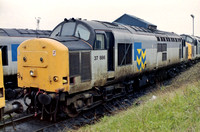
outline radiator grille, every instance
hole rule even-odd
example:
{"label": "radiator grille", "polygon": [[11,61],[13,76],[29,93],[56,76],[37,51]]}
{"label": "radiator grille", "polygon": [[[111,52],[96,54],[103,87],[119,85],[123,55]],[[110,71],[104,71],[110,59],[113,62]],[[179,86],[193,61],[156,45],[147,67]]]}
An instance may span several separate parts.
{"label": "radiator grille", "polygon": [[188,59],[188,47],[186,47],[186,53],[185,56],[186,54],[185,58]]}
{"label": "radiator grille", "polygon": [[194,58],[194,46],[192,46],[192,55]]}
{"label": "radiator grille", "polygon": [[183,58],[182,57],[182,51],[181,53],[182,49],[180,47],[179,49],[179,59]]}
{"label": "radiator grille", "polygon": [[162,61],[166,61],[167,59],[167,53],[162,53]]}
{"label": "radiator grille", "polygon": [[91,62],[90,56],[90,52],[82,52],[81,55],[81,81],[84,81],[91,80],[91,66],[90,62]]}
{"label": "radiator grille", "polygon": [[73,76],[75,76],[80,74],[80,66],[79,59],[80,61],[79,56],[79,52],[77,53],[70,53],[69,56],[69,62],[70,70],[70,74],[71,78]]}

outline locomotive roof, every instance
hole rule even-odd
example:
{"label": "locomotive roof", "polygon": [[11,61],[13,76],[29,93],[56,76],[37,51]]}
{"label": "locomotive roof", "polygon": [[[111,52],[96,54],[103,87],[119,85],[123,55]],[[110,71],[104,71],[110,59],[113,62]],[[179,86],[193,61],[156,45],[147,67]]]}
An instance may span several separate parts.
{"label": "locomotive roof", "polygon": [[195,37],[198,39],[199,43],[200,41],[200,37],[198,36]]}
{"label": "locomotive roof", "polygon": [[[57,40],[68,46],[69,50],[77,50],[82,49],[80,50],[86,49],[90,49],[92,48],[88,45],[94,46],[95,35],[95,31],[97,32],[106,31],[110,31],[114,33],[124,33],[124,35],[133,34],[143,35],[155,37],[157,38],[157,41],[168,41],[177,42],[181,41],[181,36],[172,32],[167,32],[155,29],[155,30],[142,27],[132,26],[115,23],[111,23],[102,21],[90,21],[72,18],[72,19],[67,20],[66,18],[65,20],[55,27],[50,36],[50,38]],[[83,30],[91,33],[87,36],[90,38],[83,38],[84,35],[80,35],[81,32],[77,31],[78,28],[77,28],[80,24],[86,29],[88,30]],[[85,40],[86,43],[85,43],[81,45],[82,47],[78,44],[80,38],[80,40]],[[72,43],[72,41],[76,41]],[[80,28],[79,30],[82,28],[78,27]],[[80,43],[84,43],[82,42],[80,42]]]}
{"label": "locomotive roof", "polygon": [[181,34],[180,36],[182,36],[185,40],[185,38],[183,37],[188,36],[191,38],[200,42],[200,37],[198,36],[189,35],[185,34]]}
{"label": "locomotive roof", "polygon": [[36,36],[41,37],[49,37],[49,36],[51,32],[50,30],[41,30],[25,29],[12,29],[4,28],[0,28],[0,36],[4,36],[17,37],[38,37]]}
{"label": "locomotive roof", "polygon": [[161,35],[166,36],[164,35],[170,36],[172,36],[181,37],[173,32],[168,32],[155,29],[151,29],[153,30],[147,28],[135,26],[131,26],[118,23],[112,22],[113,23],[101,21],[93,21],[81,20],[85,23],[92,27],[93,29],[98,30],[98,29],[101,30],[120,30],[122,32],[132,33],[141,34],[148,34]]}
{"label": "locomotive roof", "polygon": [[127,33],[135,34],[152,35],[162,37],[175,37],[182,38],[179,35],[173,32],[168,32],[155,29],[150,29],[142,27],[133,26],[127,25],[122,24],[113,22],[112,23],[103,21],[99,21],[95,20],[89,21],[85,19],[76,19],[72,18],[68,20],[68,19],[65,18],[64,21],[59,24],[59,25],[63,23],[70,22],[74,22],[83,23],[89,26],[91,29],[96,30],[115,31],[113,32],[117,31]]}

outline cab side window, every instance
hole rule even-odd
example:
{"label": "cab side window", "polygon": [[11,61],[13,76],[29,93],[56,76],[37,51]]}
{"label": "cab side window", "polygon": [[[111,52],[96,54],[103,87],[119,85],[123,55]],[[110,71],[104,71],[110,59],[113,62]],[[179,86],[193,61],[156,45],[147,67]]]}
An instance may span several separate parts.
{"label": "cab side window", "polygon": [[50,37],[55,37],[59,35],[60,35],[61,27],[61,25],[60,25],[51,33]]}
{"label": "cab side window", "polygon": [[186,40],[186,42],[191,43],[193,43],[193,39],[189,37],[187,37]]}
{"label": "cab side window", "polygon": [[104,34],[96,34],[96,39],[94,47],[95,50],[101,50],[106,49],[105,38]]}

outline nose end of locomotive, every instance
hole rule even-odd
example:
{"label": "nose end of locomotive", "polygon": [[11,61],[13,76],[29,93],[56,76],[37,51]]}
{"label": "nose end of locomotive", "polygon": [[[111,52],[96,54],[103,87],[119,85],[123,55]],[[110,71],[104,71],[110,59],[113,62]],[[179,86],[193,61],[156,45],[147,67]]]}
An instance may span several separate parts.
{"label": "nose end of locomotive", "polygon": [[68,85],[69,79],[69,65],[68,48],[61,43],[57,41],[51,39],[43,38],[39,38],[35,39],[28,40],[22,43],[18,48],[18,83],[19,87],[27,88],[31,87],[35,87],[46,91],[53,92],[60,88],[65,88],[64,92],[69,90],[69,83]]}

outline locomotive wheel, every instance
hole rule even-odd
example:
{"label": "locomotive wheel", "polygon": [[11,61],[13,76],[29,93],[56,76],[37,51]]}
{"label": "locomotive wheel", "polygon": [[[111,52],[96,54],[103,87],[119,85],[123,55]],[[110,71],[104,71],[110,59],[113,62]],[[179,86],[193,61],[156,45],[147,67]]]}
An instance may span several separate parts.
{"label": "locomotive wheel", "polygon": [[68,106],[64,106],[64,112],[70,117],[74,117],[78,116],[80,112],[78,112],[74,106],[75,105],[72,105]]}

